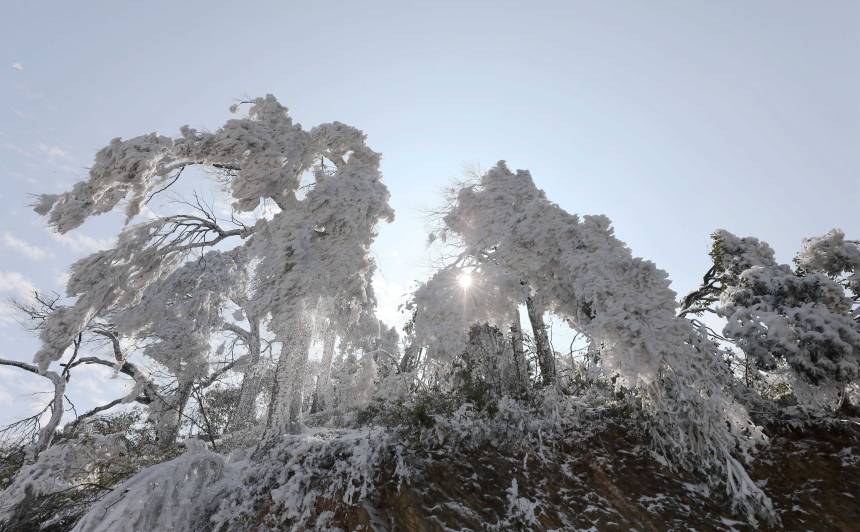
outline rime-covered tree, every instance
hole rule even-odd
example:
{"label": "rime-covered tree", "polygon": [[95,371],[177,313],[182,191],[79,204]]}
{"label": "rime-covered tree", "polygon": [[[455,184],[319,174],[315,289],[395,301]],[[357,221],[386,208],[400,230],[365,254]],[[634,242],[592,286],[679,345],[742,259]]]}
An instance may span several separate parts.
{"label": "rime-covered tree", "polygon": [[306,195],[268,221],[260,221],[249,253],[261,259],[255,271],[257,286],[253,305],[271,316],[270,328],[281,337],[284,346],[276,375],[276,389],[273,395],[269,424],[276,433],[293,426],[300,421],[303,389],[309,347],[314,336],[322,335],[334,317],[331,309],[347,307],[356,310],[373,303],[368,296],[373,265],[369,250],[379,221],[393,219],[393,212],[388,205],[389,194],[379,171],[379,155],[365,146],[362,132],[341,124],[314,129],[316,142],[321,148],[321,163],[313,170],[315,185]]}
{"label": "rime-covered tree", "polygon": [[851,301],[851,313],[854,321],[860,321],[860,240],[846,240],[844,232],[838,229],[834,229],[821,236],[804,239],[801,251],[795,259],[799,273],[818,272],[823,273],[841,285],[845,290],[846,295]]}
{"label": "rime-covered tree", "polygon": [[840,389],[860,378],[860,326],[857,319],[857,273],[860,266],[860,245],[846,239],[841,231],[835,229],[820,237],[807,239],[795,260],[797,269],[777,262],[769,245],[752,237],[740,238],[724,230],[713,233],[712,267],[706,275],[702,287],[684,300],[684,313],[699,313],[712,309],[727,320],[722,334],[739,347],[759,370],[775,372],[783,362],[795,378],[795,395],[812,399],[834,388]]}
{"label": "rime-covered tree", "polygon": [[320,311],[335,302],[350,309],[368,305],[367,288],[372,267],[369,251],[377,222],[393,218],[379,170],[379,155],[366,147],[362,131],[336,122],[304,130],[271,95],[251,101],[248,117],[231,120],[212,134],[183,126],[175,139],[154,133],[126,140],[116,139],[98,153],[88,178],[63,195],[42,195],[36,207],[61,234],[74,229],[89,217],[111,211],[124,201],[129,222],[153,196],[177,181],[189,166],[207,168],[225,183],[236,211],[249,213],[265,202],[275,203],[274,214],[248,226],[235,217],[225,223],[204,207],[131,225],[120,234],[116,247],[82,259],[73,266],[67,290],[74,303],[59,307],[47,316],[39,332],[43,344],[35,359],[40,371],[61,360],[74,339],[97,319],[110,320],[120,336],[145,341],[143,354],[165,366],[176,378],[176,390],[159,405],[173,414],[166,437],[171,439],[195,381],[211,379],[206,362],[213,336],[227,331],[238,336],[248,349],[239,407],[241,419],[248,420],[259,390],[260,329],[265,326],[282,346],[270,416],[276,431],[299,418],[304,368],[314,327],[330,318]]}
{"label": "rime-covered tree", "polygon": [[[501,276],[521,282],[542,301],[540,306],[565,318],[593,342],[605,346],[601,353],[606,370],[618,374],[622,383],[640,393],[645,411],[651,416],[653,442],[673,463],[722,471],[736,503],[750,513],[772,516],[769,500],[751,480],[736,457],[738,448],[745,452],[761,438],[759,430],[751,422],[744,408],[731,398],[731,377],[714,356],[715,347],[685,320],[676,317],[675,294],[669,288],[667,275],[652,263],[632,256],[630,250],[613,235],[609,220],[603,216],[576,217],[548,200],[526,171],[511,172],[502,161],[482,176],[477,184],[462,187],[444,219],[446,228],[460,238],[464,247],[462,254],[481,266],[493,265],[486,293],[476,288],[473,306],[455,305],[463,299],[449,288],[462,270],[457,263],[439,272],[417,293],[416,335],[435,348],[457,353],[465,349],[471,324],[486,322],[502,327],[508,317],[499,311],[519,303],[515,292],[496,280]],[[465,310],[444,314],[445,307]]]}

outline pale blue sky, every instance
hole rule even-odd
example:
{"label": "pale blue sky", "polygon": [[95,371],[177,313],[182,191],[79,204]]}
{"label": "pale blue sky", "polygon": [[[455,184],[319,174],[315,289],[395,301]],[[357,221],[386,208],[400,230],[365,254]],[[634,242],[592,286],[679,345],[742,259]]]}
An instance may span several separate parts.
{"label": "pale blue sky", "polygon": [[[860,3],[854,2],[435,2],[163,2],[6,2],[0,9],[0,252],[0,298],[27,286],[59,290],[62,271],[74,260],[105,241],[120,227],[117,216],[95,220],[61,241],[48,235],[41,220],[27,208],[28,193],[59,192],[84,175],[95,151],[115,136],[127,137],[154,130],[173,135],[182,124],[214,129],[228,118],[227,107],[237,99],[273,92],[306,127],[337,119],[366,131],[371,147],[384,154],[383,169],[398,219],[382,231],[375,249],[381,265],[384,316],[393,316],[396,296],[427,274],[426,211],[440,203],[439,191],[471,163],[487,167],[504,158],[512,168],[527,168],[552,200],[571,212],[607,214],[636,254],[650,259],[669,272],[677,291],[689,290],[707,267],[708,234],[719,227],[769,240],[782,260],[789,261],[803,238],[839,226],[854,238],[860,237],[860,163]],[[0,424],[29,407],[31,390],[45,388],[38,379],[24,379],[18,370],[0,369]],[[117,386],[102,386],[103,374],[75,375],[70,390],[80,410],[117,397]],[[0,357],[30,359],[37,343],[0,312]]]}

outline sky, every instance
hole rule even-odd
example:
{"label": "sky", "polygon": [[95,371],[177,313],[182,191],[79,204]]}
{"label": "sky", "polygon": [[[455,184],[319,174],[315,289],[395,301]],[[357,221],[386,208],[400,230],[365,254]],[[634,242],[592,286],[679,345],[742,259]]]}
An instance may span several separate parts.
{"label": "sky", "polygon": [[[761,2],[590,2],[373,2],[173,2],[153,0],[146,2],[5,2],[0,14],[0,298],[23,297],[33,289],[63,291],[65,271],[74,260],[105,247],[122,226],[121,216],[105,215],[60,238],[31,210],[32,194],[62,192],[84,177],[96,151],[115,137],[126,138],[153,131],[175,136],[182,124],[212,131],[229,118],[228,107],[237,101],[272,92],[306,128],[336,119],[366,131],[371,148],[383,154],[382,169],[397,219],[382,229],[373,249],[381,270],[376,282],[383,320],[398,322],[397,305],[414,282],[428,277],[433,261],[425,244],[431,223],[427,214],[442,203],[442,190],[473,167],[490,168],[497,160],[531,171],[536,184],[569,213],[608,215],[635,255],[649,259],[668,272],[678,293],[691,290],[708,267],[709,234],[719,227],[769,241],[781,261],[790,261],[803,239],[837,227],[860,239],[860,2]],[[0,425],[46,402],[47,381],[14,368],[0,367]],[[126,383],[106,370],[88,368],[69,383],[69,394],[79,412],[119,397]],[[30,361],[39,344],[7,307],[0,307],[0,357]]]}

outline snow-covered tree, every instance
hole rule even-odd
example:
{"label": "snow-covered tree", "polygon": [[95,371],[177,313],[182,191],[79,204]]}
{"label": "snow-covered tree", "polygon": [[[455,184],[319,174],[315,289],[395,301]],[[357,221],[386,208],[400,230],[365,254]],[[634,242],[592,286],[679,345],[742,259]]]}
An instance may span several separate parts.
{"label": "snow-covered tree", "polygon": [[[257,286],[254,299],[254,307],[271,316],[270,328],[280,336],[284,346],[276,375],[276,389],[272,401],[270,425],[276,433],[293,426],[300,421],[303,388],[309,347],[314,336],[323,334],[327,323],[333,319],[330,309],[344,307],[358,309],[372,303],[368,298],[370,279],[374,266],[370,256],[370,246],[376,234],[376,223],[393,218],[393,212],[388,205],[389,194],[379,173],[379,155],[365,146],[363,133],[346,126],[337,124],[315,130],[316,143],[321,146],[320,163],[314,170],[315,185],[305,196],[267,221],[258,222],[257,234],[249,249],[252,257],[260,257],[255,272]],[[326,166],[325,160],[331,161],[331,167]]]}
{"label": "snow-covered tree", "polygon": [[[675,294],[669,288],[667,275],[652,263],[632,256],[630,250],[614,236],[606,216],[573,216],[548,200],[526,171],[511,172],[502,161],[482,176],[477,184],[462,187],[444,220],[447,229],[462,240],[462,256],[481,266],[493,265],[487,287],[480,286],[482,273],[472,274],[474,305],[468,306],[454,286],[463,269],[457,263],[437,273],[417,294],[416,335],[434,347],[453,354],[464,350],[471,325],[483,322],[501,326],[508,317],[499,309],[509,309],[521,302],[516,291],[502,288],[513,284],[497,282],[501,275],[527,287],[539,297],[543,308],[564,317],[594,343],[605,346],[601,353],[606,370],[618,374],[621,383],[640,392],[645,410],[650,413],[655,444],[676,464],[722,470],[736,502],[750,512],[771,516],[769,502],[735,457],[737,448],[747,450],[761,439],[760,432],[751,422],[744,408],[734,401],[729,390],[732,378],[715,357],[715,347],[685,320],[676,317]],[[440,298],[449,300],[445,306],[435,302]],[[440,311],[446,306],[455,312]]]}
{"label": "snow-covered tree", "polygon": [[860,320],[860,241],[854,240],[846,240],[844,232],[838,229],[834,229],[821,236],[804,239],[801,251],[795,259],[799,272],[819,272],[827,275],[846,289],[846,295],[852,300],[852,314],[855,321]]}
{"label": "snow-covered tree", "polygon": [[740,238],[723,229],[714,233],[711,254],[713,263],[701,288],[687,297],[684,303],[687,313],[701,313],[718,301],[716,312],[727,320],[722,335],[738,346],[760,370],[774,372],[784,363],[795,378],[796,391],[827,392],[833,387],[840,388],[860,378],[860,327],[857,320],[857,273],[860,262],[860,246],[846,239],[841,231],[833,230],[821,237],[806,239],[796,259],[797,269],[777,262],[769,245],[751,237]]}
{"label": "snow-covered tree", "polygon": [[[214,172],[226,183],[236,211],[252,211],[267,200],[277,206],[273,215],[246,226],[234,216],[226,228],[210,209],[201,208],[139,223],[123,231],[115,248],[86,257],[73,266],[67,290],[74,303],[56,309],[47,317],[40,333],[43,345],[35,360],[42,371],[64,356],[73,339],[97,319],[109,320],[119,336],[146,342],[143,354],[167,368],[176,378],[176,389],[157,406],[173,416],[167,439],[171,439],[195,381],[209,378],[207,360],[215,333],[233,332],[248,347],[238,419],[251,419],[261,380],[259,369],[261,327],[271,331],[282,346],[270,416],[275,432],[298,420],[301,413],[301,395],[309,346],[317,325],[330,319],[320,311],[336,305],[352,308],[369,305],[366,292],[373,266],[368,254],[378,220],[392,220],[387,191],[379,172],[379,155],[366,147],[362,131],[336,122],[305,131],[271,95],[251,101],[248,118],[232,119],[212,134],[183,126],[175,139],[154,133],[127,140],[115,139],[99,153],[86,181],[79,182],[66,194],[41,196],[36,208],[60,233],[75,229],[91,216],[108,212],[125,200],[130,222],[153,196],[173,184],[188,167],[199,166]],[[231,320],[228,306],[237,308]],[[228,249],[231,240],[239,246]]]}

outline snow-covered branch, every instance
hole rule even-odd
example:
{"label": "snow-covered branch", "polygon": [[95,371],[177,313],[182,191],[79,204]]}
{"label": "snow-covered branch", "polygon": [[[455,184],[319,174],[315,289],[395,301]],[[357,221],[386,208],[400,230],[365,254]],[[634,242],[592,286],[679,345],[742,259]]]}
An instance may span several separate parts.
{"label": "snow-covered branch", "polygon": [[61,421],[64,409],[64,398],[66,383],[65,378],[53,371],[42,371],[37,366],[13,360],[4,359],[0,359],[0,365],[12,366],[46,378],[51,381],[54,387],[53,398],[51,405],[51,415],[48,421],[40,431],[32,450],[33,458],[50,445],[57,427]]}

